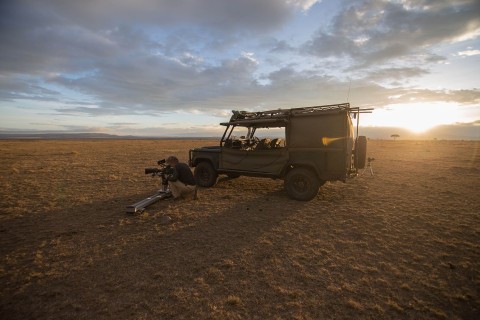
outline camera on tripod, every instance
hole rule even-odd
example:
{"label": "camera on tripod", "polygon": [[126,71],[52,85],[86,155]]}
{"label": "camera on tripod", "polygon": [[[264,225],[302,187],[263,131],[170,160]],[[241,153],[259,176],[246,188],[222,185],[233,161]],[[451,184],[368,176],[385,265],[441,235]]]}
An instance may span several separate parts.
{"label": "camera on tripod", "polygon": [[157,176],[161,178],[161,189],[156,193],[152,196],[145,199],[132,205],[127,206],[127,213],[132,213],[143,212],[147,206],[151,205],[159,200],[167,198],[171,196],[171,192],[168,188],[168,175],[174,173],[174,169],[170,166],[166,164],[166,160],[162,159],[157,161],[158,167],[153,167],[145,168],[145,174],[149,174],[153,177]]}
{"label": "camera on tripod", "polygon": [[165,164],[167,160],[163,159],[162,160],[158,160],[157,163],[160,167],[160,168],[155,167],[145,168],[145,174],[149,174],[162,176],[170,167]]}

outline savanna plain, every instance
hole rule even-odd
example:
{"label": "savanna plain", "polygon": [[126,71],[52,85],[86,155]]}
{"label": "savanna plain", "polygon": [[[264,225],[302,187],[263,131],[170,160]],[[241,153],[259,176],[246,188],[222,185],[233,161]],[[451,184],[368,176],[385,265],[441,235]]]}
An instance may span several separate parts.
{"label": "savanna plain", "polygon": [[[50,140],[13,141],[0,141],[0,319],[480,319],[480,141],[369,141],[368,156],[373,158],[373,176],[368,168],[358,177],[347,182],[326,183],[313,201],[301,202],[288,199],[281,180],[241,177],[233,180],[222,176],[214,187],[199,190],[199,199],[180,201],[162,200],[140,214],[126,214],[126,207],[154,193],[159,187],[159,179],[144,174],[144,168],[173,153],[186,162],[189,148],[217,144],[207,140]],[[164,214],[173,218],[170,224],[162,224]]]}

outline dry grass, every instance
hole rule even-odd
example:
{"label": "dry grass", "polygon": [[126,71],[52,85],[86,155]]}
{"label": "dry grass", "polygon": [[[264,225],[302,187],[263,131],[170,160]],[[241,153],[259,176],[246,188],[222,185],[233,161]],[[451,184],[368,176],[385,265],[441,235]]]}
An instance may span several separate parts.
{"label": "dry grass", "polygon": [[[125,215],[125,206],[142,199],[156,190],[158,181],[143,175],[143,168],[154,165],[156,160],[174,153],[186,161],[189,148],[216,142],[196,141],[0,141],[0,148],[0,241],[0,318],[13,319],[110,319],[114,318],[157,319],[176,318],[243,319],[248,318],[299,319],[346,318],[475,319],[479,316],[480,260],[480,144],[476,142],[429,141],[417,142],[370,141],[369,156],[375,157],[373,178],[369,172],[347,183],[327,183],[313,201],[306,203],[290,200],[285,194],[282,181],[242,177],[234,180],[222,178],[214,188],[200,190],[200,200],[176,203],[169,201],[157,203],[141,215]],[[173,218],[173,224],[162,225],[159,220],[165,212]]]}

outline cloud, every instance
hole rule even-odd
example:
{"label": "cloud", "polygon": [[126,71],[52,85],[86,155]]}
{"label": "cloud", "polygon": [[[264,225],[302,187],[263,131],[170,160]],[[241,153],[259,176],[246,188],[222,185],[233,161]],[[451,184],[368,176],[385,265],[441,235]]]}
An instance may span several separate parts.
{"label": "cloud", "polygon": [[187,0],[105,0],[83,1],[44,0],[40,1],[18,0],[17,7],[29,7],[35,12],[53,16],[58,16],[74,25],[88,26],[93,29],[101,29],[107,26],[142,22],[146,24],[164,27],[191,25],[224,30],[228,32],[240,29],[246,29],[260,31],[279,26],[292,15],[292,11],[297,7],[305,10],[318,1],[312,0],[290,0],[286,1],[270,0],[244,0],[240,1],[208,0],[191,1]]}
{"label": "cloud", "polygon": [[241,109],[283,108],[335,103],[349,101],[358,106],[382,107],[390,103],[407,103],[413,101],[448,101],[463,104],[480,104],[480,89],[460,90],[432,90],[397,86],[386,87],[372,81],[382,82],[386,80],[403,79],[427,73],[423,68],[392,68],[378,69],[371,72],[364,78],[352,79],[351,83],[340,80],[333,76],[319,75],[306,71],[297,71],[290,67],[281,68],[266,75],[269,85],[262,85],[257,82],[254,76],[259,64],[247,52],[235,59],[225,60],[218,65],[203,65],[202,69],[194,65],[187,65],[160,57],[136,61],[132,64],[114,65],[108,64],[102,67],[98,73],[88,74],[81,78],[71,79],[60,76],[49,80],[53,83],[93,96],[98,103],[68,104],[56,110],[56,114],[85,116],[124,115],[148,115],[155,116],[176,110],[224,116],[224,110]]}
{"label": "cloud", "polygon": [[0,74],[0,100],[7,101],[12,101],[16,99],[27,99],[45,101],[57,101],[61,94],[57,91],[43,87],[39,80],[26,76],[6,76]]}
{"label": "cloud", "polygon": [[428,52],[429,48],[440,43],[449,43],[480,36],[480,2],[474,0],[444,1],[410,1],[394,2],[379,0],[365,0],[356,2],[338,14],[327,29],[321,29],[307,42],[301,47],[304,53],[320,57],[342,56],[351,58],[354,65],[364,67],[395,59],[400,59],[412,54]]}
{"label": "cloud", "polygon": [[429,73],[429,71],[423,68],[415,67],[405,67],[401,68],[387,68],[370,71],[366,79],[374,81],[408,79],[414,77],[420,76]]}
{"label": "cloud", "polygon": [[284,40],[278,40],[274,39],[270,45],[270,52],[293,52],[297,50],[294,47]]}
{"label": "cloud", "polygon": [[321,0],[287,0],[287,3],[292,4],[295,6],[300,7],[304,10],[306,11],[307,10],[315,4],[319,2],[321,2]]}
{"label": "cloud", "polygon": [[[243,37],[261,34],[275,29],[287,22],[299,7],[305,9],[317,1],[309,0],[281,1],[277,0],[251,0],[235,1],[213,0],[192,1],[187,0],[119,0],[75,1],[49,0],[33,1],[29,0],[1,1],[0,32],[0,42],[2,46],[0,53],[0,72],[7,74],[25,74],[45,76],[50,73],[70,73],[94,70],[99,62],[129,56],[133,59],[138,52],[152,52],[157,51],[168,56],[182,54],[192,49],[192,45],[201,42],[206,46],[219,48],[232,43]],[[157,38],[156,34],[167,35],[163,38]]]}
{"label": "cloud", "polygon": [[471,56],[480,55],[480,50],[464,50],[466,51],[461,51],[457,53],[460,56]]}
{"label": "cloud", "polygon": [[181,61],[169,59],[163,56],[151,56],[147,55],[139,56],[134,60],[112,61],[105,61],[98,65],[98,71],[73,79],[63,76],[51,77],[49,81],[55,84],[70,88],[95,98],[99,103],[94,106],[82,106],[60,109],[59,112],[91,115],[112,114],[138,114],[153,113],[178,109],[211,108],[219,105],[214,100],[222,97],[246,94],[251,88],[255,87],[255,80],[252,75],[257,66],[257,62],[251,53],[243,53],[240,57],[221,61],[220,65],[206,65],[199,69],[196,64],[188,65]]}
{"label": "cloud", "polygon": [[[288,108],[342,102],[348,100],[358,106],[382,107],[392,102],[399,103],[413,101],[453,101],[461,104],[478,105],[479,89],[457,90],[434,90],[406,87],[409,79],[429,74],[432,64],[447,61],[443,55],[432,48],[439,43],[448,43],[474,36],[479,30],[478,1],[396,1],[366,0],[346,3],[328,26],[321,27],[310,35],[293,39],[283,35],[281,31],[296,14],[300,20],[308,16],[303,13],[322,1],[312,0],[254,0],[236,1],[214,0],[191,1],[183,0],[101,0],[97,1],[20,0],[0,3],[0,43],[0,101],[51,101],[49,115],[74,116],[90,124],[91,118],[115,115],[138,115],[161,116],[165,113],[183,111],[187,114],[206,114],[224,117],[232,109]],[[133,123],[104,124],[108,130],[136,130]],[[457,52],[462,56],[478,54],[476,49]],[[346,75],[352,77],[351,85]]]}
{"label": "cloud", "polygon": [[239,58],[231,57],[213,61],[205,61],[197,48],[216,41],[217,45],[238,39],[239,35],[263,33],[284,23],[299,8],[305,10],[317,1],[300,1],[256,0],[236,1],[212,0],[195,1],[177,0],[162,0],[118,1],[108,0],[81,2],[69,2],[53,0],[34,1],[20,0],[15,2],[1,2],[2,14],[0,18],[2,49],[0,53],[0,81],[2,85],[0,91],[0,100],[24,99],[61,101],[72,105],[71,96],[61,90],[57,92],[46,92],[50,87],[63,88],[81,93],[90,101],[85,106],[65,107],[58,111],[63,114],[84,114],[88,115],[115,114],[140,114],[178,108],[194,108],[224,95],[240,95],[255,82],[253,74],[258,63],[253,52],[239,49]]}

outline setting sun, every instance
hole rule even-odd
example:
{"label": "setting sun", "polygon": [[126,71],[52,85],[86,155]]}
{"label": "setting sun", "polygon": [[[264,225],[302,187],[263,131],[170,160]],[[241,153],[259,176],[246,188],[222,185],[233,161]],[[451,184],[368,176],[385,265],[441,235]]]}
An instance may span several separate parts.
{"label": "setting sun", "polygon": [[422,133],[436,126],[465,121],[464,117],[458,107],[452,104],[444,103],[413,103],[411,104],[397,104],[388,106],[384,109],[376,109],[375,112],[369,115],[368,119],[364,119],[363,124],[375,126],[394,127],[404,128],[415,133]]}

